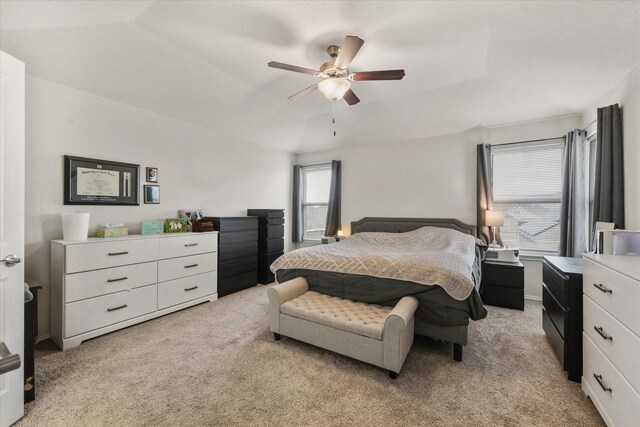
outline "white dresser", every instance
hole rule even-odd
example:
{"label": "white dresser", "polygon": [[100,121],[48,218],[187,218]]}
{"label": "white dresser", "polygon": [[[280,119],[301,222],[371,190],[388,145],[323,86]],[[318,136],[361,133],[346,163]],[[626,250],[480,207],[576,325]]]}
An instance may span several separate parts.
{"label": "white dresser", "polygon": [[583,366],[582,389],[591,399],[608,426],[640,426],[640,257],[605,255],[585,255],[583,270]]}
{"label": "white dresser", "polygon": [[217,300],[217,232],[156,235],[133,235],[120,238],[90,238],[84,241],[55,240],[51,242],[51,339],[63,350],[78,346],[82,341],[200,303]]}

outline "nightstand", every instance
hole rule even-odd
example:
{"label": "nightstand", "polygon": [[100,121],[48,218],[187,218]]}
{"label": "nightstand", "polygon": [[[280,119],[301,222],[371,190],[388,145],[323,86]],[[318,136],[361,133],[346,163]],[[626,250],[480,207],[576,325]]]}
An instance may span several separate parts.
{"label": "nightstand", "polygon": [[524,265],[519,262],[515,263],[504,263],[492,261],[484,261],[482,264],[482,271],[481,294],[484,304],[515,309],[524,310]]}

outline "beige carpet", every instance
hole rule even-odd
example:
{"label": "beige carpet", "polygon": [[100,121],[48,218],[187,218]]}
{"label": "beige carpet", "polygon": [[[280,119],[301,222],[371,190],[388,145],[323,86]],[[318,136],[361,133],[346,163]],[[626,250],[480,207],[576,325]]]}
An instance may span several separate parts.
{"label": "beige carpet", "polygon": [[464,361],[459,364],[451,358],[449,345],[426,339],[417,339],[397,380],[390,380],[384,370],[286,338],[274,343],[268,328],[266,287],[261,286],[86,342],[77,348],[66,352],[40,350],[36,362],[38,400],[29,404],[20,426],[141,425],[167,426],[232,425],[321,425],[548,426],[599,426],[603,424],[591,402],[583,395],[578,384],[568,381],[540,328],[541,304],[527,301],[526,312],[490,307],[488,319],[472,323],[471,344],[465,348]]}

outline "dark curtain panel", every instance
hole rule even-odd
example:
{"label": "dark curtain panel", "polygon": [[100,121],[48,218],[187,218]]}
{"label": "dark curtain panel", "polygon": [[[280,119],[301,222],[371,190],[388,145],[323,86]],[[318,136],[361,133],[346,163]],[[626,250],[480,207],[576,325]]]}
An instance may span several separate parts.
{"label": "dark curtain panel", "polygon": [[[479,144],[477,147],[477,220],[478,238],[488,244],[492,242],[491,228],[484,225],[485,211],[493,209],[492,186],[491,155],[491,145]],[[496,240],[501,246],[502,244],[499,227],[496,227]]]}
{"label": "dark curtain panel", "polygon": [[325,235],[330,236],[335,236],[338,230],[341,226],[341,161],[337,160],[333,160],[331,166],[331,177],[330,192],[325,231]]}
{"label": "dark curtain panel", "polygon": [[622,114],[618,104],[597,109],[597,137],[593,215],[593,223],[600,221],[615,223],[617,227],[624,228],[624,198],[623,163],[623,139]]}
{"label": "dark curtain panel", "polygon": [[580,257],[587,249],[587,236],[588,200],[586,182],[586,131],[577,129],[567,134],[565,142],[561,210],[560,217],[560,241],[557,255],[571,257]]}
{"label": "dark curtain panel", "polygon": [[293,168],[293,192],[292,215],[292,242],[302,242],[303,238],[302,197],[302,187],[301,166],[296,164]]}

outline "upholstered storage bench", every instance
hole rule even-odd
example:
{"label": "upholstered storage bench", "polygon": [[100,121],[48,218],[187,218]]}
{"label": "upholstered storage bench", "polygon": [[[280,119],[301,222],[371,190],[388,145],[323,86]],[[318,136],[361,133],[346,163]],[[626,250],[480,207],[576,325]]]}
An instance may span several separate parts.
{"label": "upholstered storage bench", "polygon": [[362,303],[310,291],[306,279],[301,277],[273,286],[267,291],[270,303],[271,330],[278,341],[281,334],[388,370],[391,378],[396,378],[412,345],[414,336],[414,313],[418,305],[417,299],[413,297],[402,297],[395,307],[386,307]]}

